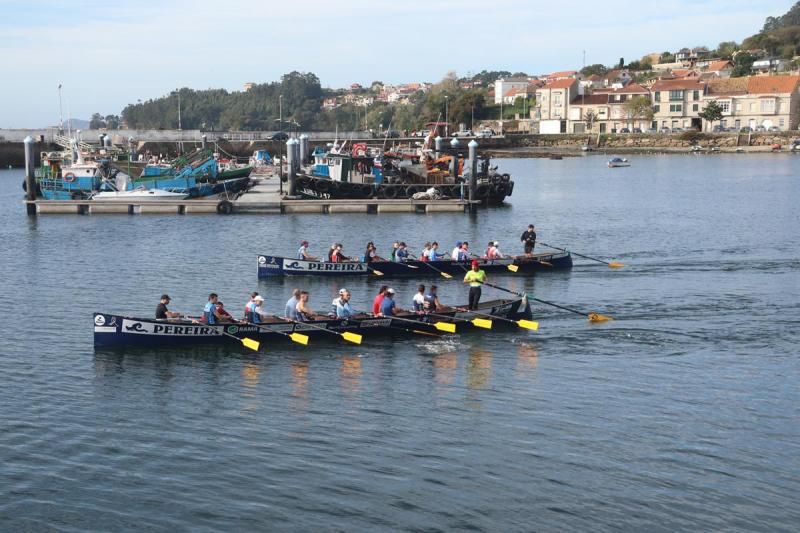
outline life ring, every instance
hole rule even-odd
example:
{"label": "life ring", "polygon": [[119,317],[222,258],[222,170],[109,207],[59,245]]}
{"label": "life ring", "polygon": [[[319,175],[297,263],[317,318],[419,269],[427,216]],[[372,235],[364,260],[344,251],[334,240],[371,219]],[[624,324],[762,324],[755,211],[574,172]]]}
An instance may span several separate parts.
{"label": "life ring", "polygon": [[502,182],[507,183],[510,181],[510,175],[506,173],[504,174],[502,174],[501,177]]}
{"label": "life ring", "polygon": [[314,187],[316,191],[321,192],[327,192],[330,188],[330,182],[327,180],[316,180],[315,187]]}
{"label": "life ring", "polygon": [[64,182],[71,183],[75,181],[76,177],[75,173],[69,172],[65,174],[63,178]]}
{"label": "life ring", "polygon": [[419,192],[420,192],[420,188],[416,186],[410,186],[405,189],[405,193],[408,198],[410,198],[415,194]]}
{"label": "life ring", "polygon": [[233,209],[233,206],[231,202],[227,200],[221,200],[217,205],[216,209],[218,214],[222,214],[226,215],[231,213]]}
{"label": "life ring", "polygon": [[383,193],[383,197],[387,199],[395,199],[398,194],[398,187],[394,186],[388,186],[380,188]]}

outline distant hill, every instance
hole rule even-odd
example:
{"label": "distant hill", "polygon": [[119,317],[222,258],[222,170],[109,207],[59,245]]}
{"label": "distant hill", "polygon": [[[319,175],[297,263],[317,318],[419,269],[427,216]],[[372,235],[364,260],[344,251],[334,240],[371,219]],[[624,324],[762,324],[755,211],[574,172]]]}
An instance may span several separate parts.
{"label": "distant hill", "polygon": [[[64,129],[73,129],[71,130],[79,129],[84,130],[89,128],[90,124],[90,120],[74,119],[64,120]],[[56,128],[60,125],[57,123],[48,127]]]}
{"label": "distant hill", "polygon": [[741,44],[741,49],[765,49],[770,56],[777,56],[786,59],[791,59],[800,54],[800,0],[783,15],[778,17],[767,17],[761,32],[745,39]]}

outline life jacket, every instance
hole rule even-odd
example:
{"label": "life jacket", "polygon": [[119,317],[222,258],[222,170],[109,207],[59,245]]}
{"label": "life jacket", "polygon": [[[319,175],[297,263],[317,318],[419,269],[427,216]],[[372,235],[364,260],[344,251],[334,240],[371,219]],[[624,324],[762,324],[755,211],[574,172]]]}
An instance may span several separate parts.
{"label": "life jacket", "polygon": [[214,313],[215,309],[215,305],[209,301],[205,306],[203,315],[205,319],[207,324],[212,325],[216,324],[216,317]]}

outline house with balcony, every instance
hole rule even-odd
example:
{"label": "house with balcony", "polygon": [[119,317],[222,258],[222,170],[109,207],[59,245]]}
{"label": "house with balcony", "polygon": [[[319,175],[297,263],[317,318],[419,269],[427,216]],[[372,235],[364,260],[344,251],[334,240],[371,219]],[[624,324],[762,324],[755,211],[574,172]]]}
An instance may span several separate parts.
{"label": "house with balcony", "polygon": [[643,131],[651,126],[649,118],[631,116],[625,104],[633,98],[638,97],[650,97],[650,90],[636,83],[631,83],[623,87],[617,87],[595,90],[592,95],[576,95],[570,103],[568,116],[569,116],[568,130],[572,133],[579,133],[590,132],[595,133],[618,132],[624,128],[639,128]]}
{"label": "house with balcony", "polygon": [[[783,76],[753,76],[745,78],[718,79],[709,81],[707,93],[704,99],[705,104],[713,100],[722,108],[723,118],[713,126],[738,130],[746,126],[754,130],[776,128],[782,131],[797,129],[800,124],[800,76],[792,75]],[[705,130],[711,130],[712,124],[705,123]]]}
{"label": "house with balcony", "polygon": [[566,78],[549,82],[543,87],[536,90],[536,105],[534,109],[534,120],[539,122],[539,133],[567,133],[568,110],[570,103],[579,93],[579,80],[575,78]]}
{"label": "house with balcony", "polygon": [[789,62],[783,59],[777,58],[765,58],[754,61],[751,68],[753,73],[764,75],[779,72],[786,72],[789,68]]}
{"label": "house with balcony", "polygon": [[702,129],[702,123],[699,114],[703,107],[703,98],[707,83],[696,78],[685,78],[668,80],[664,79],[656,81],[650,88],[652,102],[654,111],[653,124],[657,129],[691,128]]}

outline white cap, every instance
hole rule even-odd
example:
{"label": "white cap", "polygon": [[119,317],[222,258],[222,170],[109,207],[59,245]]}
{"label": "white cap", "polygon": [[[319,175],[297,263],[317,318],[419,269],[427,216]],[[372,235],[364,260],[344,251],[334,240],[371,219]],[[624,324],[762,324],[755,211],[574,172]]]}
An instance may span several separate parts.
{"label": "white cap", "polygon": [[346,288],[342,288],[339,290],[339,294],[342,295],[348,292]]}
{"label": "white cap", "polygon": [[497,247],[501,244],[497,241],[494,241],[494,246]]}
{"label": "white cap", "polygon": [[386,292],[390,294],[395,294],[395,290],[392,288],[388,288]]}
{"label": "white cap", "polygon": [[254,301],[264,301],[264,298],[262,296],[258,295],[253,298]]}

